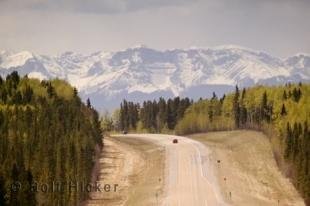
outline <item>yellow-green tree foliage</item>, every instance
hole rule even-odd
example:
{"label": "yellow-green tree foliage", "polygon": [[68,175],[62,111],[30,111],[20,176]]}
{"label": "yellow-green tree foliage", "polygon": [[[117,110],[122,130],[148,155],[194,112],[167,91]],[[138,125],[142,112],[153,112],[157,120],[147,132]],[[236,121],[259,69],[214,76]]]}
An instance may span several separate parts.
{"label": "yellow-green tree foliage", "polygon": [[[101,139],[101,132],[97,112],[83,104],[77,95],[77,91],[64,81],[60,80],[46,81],[40,81],[36,79],[30,79],[26,77],[20,77],[17,72],[13,72],[4,79],[0,78],[0,205],[25,205],[29,206],[38,205],[77,205],[87,197],[87,192],[80,189],[67,190],[68,188],[62,191],[58,190],[51,191],[52,184],[58,182],[64,185],[72,181],[86,184],[90,181],[92,169],[94,162],[94,154],[96,145],[102,146]],[[49,184],[49,192],[35,191],[31,190],[30,185],[34,186],[36,181],[38,185]],[[16,181],[21,183],[22,190],[18,191],[12,191],[9,186]]]}

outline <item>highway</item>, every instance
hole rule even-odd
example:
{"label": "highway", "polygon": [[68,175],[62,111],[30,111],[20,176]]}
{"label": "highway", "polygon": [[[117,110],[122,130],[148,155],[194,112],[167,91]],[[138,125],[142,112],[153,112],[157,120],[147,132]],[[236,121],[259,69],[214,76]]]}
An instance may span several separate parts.
{"label": "highway", "polygon": [[[225,205],[224,201],[221,195],[218,183],[212,167],[211,161],[217,161],[211,159],[208,149],[204,145],[197,141],[184,137],[170,135],[154,134],[129,134],[121,136],[125,138],[139,138],[163,146],[165,149],[166,162],[165,163],[165,180],[164,197],[162,201],[162,205],[172,206],[173,205],[183,206],[193,205],[197,206],[204,205],[214,206],[221,205]],[[172,139],[178,139],[178,143],[174,144]]]}

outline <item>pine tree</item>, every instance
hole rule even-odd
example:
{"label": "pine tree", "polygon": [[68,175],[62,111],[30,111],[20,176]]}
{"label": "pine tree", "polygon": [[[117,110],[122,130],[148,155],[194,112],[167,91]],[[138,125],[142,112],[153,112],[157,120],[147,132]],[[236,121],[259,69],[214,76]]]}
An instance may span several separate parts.
{"label": "pine tree", "polygon": [[293,152],[292,150],[293,154],[293,159],[295,159],[298,153],[299,145],[299,130],[297,122],[295,122],[293,128],[293,150],[292,148]]}
{"label": "pine tree", "polygon": [[267,107],[267,95],[266,90],[263,94],[261,103],[261,107],[264,109],[268,108]]}
{"label": "pine tree", "polygon": [[284,100],[287,100],[287,94],[285,89],[282,96],[283,101]]}
{"label": "pine tree", "polygon": [[0,94],[0,100],[2,100],[2,103],[5,104],[7,103],[7,98],[8,94],[6,89],[4,86],[2,89],[1,87]]}
{"label": "pine tree", "polygon": [[287,113],[286,108],[284,104],[282,104],[281,112],[281,116],[283,116],[287,115]]}
{"label": "pine tree", "polygon": [[22,102],[22,96],[20,92],[21,91],[17,91],[17,93],[16,91],[12,97],[11,103],[14,104],[21,104]]}
{"label": "pine tree", "polygon": [[299,102],[300,99],[302,94],[300,88],[296,89],[296,86],[293,90],[292,96],[294,101],[297,102]]}
{"label": "pine tree", "polygon": [[172,130],[172,128],[173,130],[176,124],[176,111],[175,107],[176,105],[173,100],[169,99],[167,105],[167,120],[168,128]]}
{"label": "pine tree", "polygon": [[17,72],[18,71],[13,71],[11,74],[7,75],[6,80],[9,92],[11,92],[11,89],[17,89],[17,85],[19,84],[20,80],[20,78]]}
{"label": "pine tree", "polygon": [[234,97],[233,104],[233,108],[234,116],[235,124],[236,128],[239,128],[240,126],[240,113],[239,98],[240,95],[238,86],[236,86]]}
{"label": "pine tree", "polygon": [[245,97],[246,93],[246,89],[244,88],[243,88],[241,97],[242,101]]}
{"label": "pine tree", "polygon": [[158,131],[161,131],[164,127],[164,126],[167,122],[167,118],[166,101],[162,98],[160,98],[158,102],[158,113],[156,118],[157,122]]}
{"label": "pine tree", "polygon": [[292,137],[293,139],[292,135],[292,131],[289,123],[287,121],[286,134],[286,143],[285,154],[285,158],[288,158],[286,159],[290,158],[292,152],[293,146],[293,142],[294,144]]}
{"label": "pine tree", "polygon": [[299,87],[297,92],[298,96],[298,101],[299,101],[302,95],[301,89]]}
{"label": "pine tree", "polygon": [[[15,206],[16,206],[20,205],[20,201],[18,197],[19,197],[19,192],[20,191],[16,190],[11,189],[10,194],[10,200],[9,198],[10,203],[8,204]],[[14,163],[11,171],[11,175],[12,183],[14,184],[18,183],[20,173],[16,164],[17,163]]]}
{"label": "pine tree", "polygon": [[31,102],[33,94],[33,91],[31,87],[27,85],[24,91],[23,92],[23,96],[22,94],[23,98],[22,97],[23,101],[24,104],[29,103]]}
{"label": "pine tree", "polygon": [[220,102],[222,105],[226,97],[225,93],[222,97],[221,99],[220,97]]}
{"label": "pine tree", "polygon": [[6,205],[6,192],[5,185],[5,181],[1,173],[0,176],[0,205],[2,206]]}
{"label": "pine tree", "polygon": [[260,107],[260,119],[263,120],[267,121],[268,123],[271,122],[272,112],[273,109],[271,105],[268,105],[267,93],[266,90],[263,94]]}
{"label": "pine tree", "polygon": [[[191,104],[189,98],[183,98],[185,99],[181,99],[179,105],[177,109],[177,121],[180,121],[183,117],[186,110]],[[217,97],[215,95],[215,99],[212,101],[217,101]]]}
{"label": "pine tree", "polygon": [[92,108],[91,103],[89,98],[87,98],[86,104],[89,109]]}
{"label": "pine tree", "polygon": [[73,88],[73,93],[74,97],[77,97],[78,95],[78,91],[76,87]]}
{"label": "pine tree", "polygon": [[34,184],[33,177],[32,173],[30,171],[26,171],[26,189],[24,190],[25,194],[25,203],[27,203],[23,205],[31,206],[35,206],[36,204],[36,196],[35,191],[32,190],[32,185]]}
{"label": "pine tree", "polygon": [[217,96],[215,92],[213,92],[211,100],[217,100]]}
{"label": "pine tree", "polygon": [[47,89],[48,97],[51,98],[55,95],[55,92],[53,87],[50,82],[49,84],[48,82],[47,87]]}
{"label": "pine tree", "polygon": [[243,105],[240,109],[240,120],[242,125],[243,125],[244,127],[247,122],[247,116],[248,116],[246,107],[244,106]]}

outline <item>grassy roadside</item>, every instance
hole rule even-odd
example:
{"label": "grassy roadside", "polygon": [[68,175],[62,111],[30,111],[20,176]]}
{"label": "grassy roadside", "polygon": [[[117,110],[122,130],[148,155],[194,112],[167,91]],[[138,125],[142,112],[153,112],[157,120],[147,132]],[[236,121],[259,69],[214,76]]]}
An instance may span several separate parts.
{"label": "grassy roadside", "polygon": [[164,152],[163,148],[159,146],[143,140],[132,138],[112,137],[115,142],[119,141],[123,144],[126,144],[139,153],[143,160],[143,166],[135,170],[135,171],[129,178],[130,186],[128,187],[129,192],[128,198],[124,205],[146,206],[144,205],[158,205],[161,200],[163,195],[164,179],[164,175],[165,161]]}
{"label": "grassy roadside", "polygon": [[[224,197],[226,197],[226,201],[233,205],[304,205],[303,201],[298,193],[289,180],[282,175],[278,168],[274,157],[269,139],[260,132],[244,130],[226,132],[214,132],[191,135],[189,137],[201,142],[211,149],[212,153],[212,161],[214,162],[220,185]],[[220,163],[216,162],[220,159]]]}

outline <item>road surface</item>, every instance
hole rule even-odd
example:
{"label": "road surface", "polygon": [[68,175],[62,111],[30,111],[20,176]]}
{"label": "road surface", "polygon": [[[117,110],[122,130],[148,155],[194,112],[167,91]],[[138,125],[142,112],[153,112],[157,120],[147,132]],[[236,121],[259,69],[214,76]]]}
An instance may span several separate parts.
{"label": "road surface", "polygon": [[[164,192],[165,194],[161,205],[171,206],[176,205],[180,206],[182,205],[186,206],[190,205],[201,206],[199,205],[209,206],[226,205],[224,201],[218,185],[216,176],[215,176],[211,161],[215,161],[210,158],[208,148],[201,143],[197,141],[184,137],[170,135],[152,134],[129,134],[121,136],[125,138],[140,138],[146,141],[150,141],[156,144],[163,146],[165,150],[166,161],[165,166],[165,185]],[[178,139],[178,143],[174,144],[172,143],[173,139]]]}

